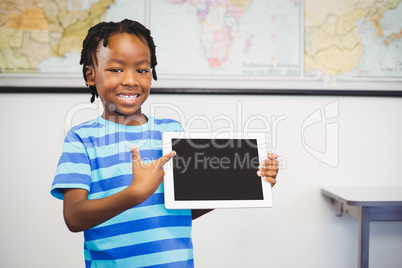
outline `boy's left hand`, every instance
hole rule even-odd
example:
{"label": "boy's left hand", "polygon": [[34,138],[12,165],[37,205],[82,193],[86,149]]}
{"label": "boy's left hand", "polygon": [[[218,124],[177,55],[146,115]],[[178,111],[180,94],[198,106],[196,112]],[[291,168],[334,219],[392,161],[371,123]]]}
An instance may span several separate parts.
{"label": "boy's left hand", "polygon": [[278,154],[268,153],[268,159],[264,160],[260,166],[259,167],[259,171],[258,169],[257,175],[264,178],[264,180],[270,183],[272,187],[275,185],[276,181],[276,177],[278,173],[279,169],[279,163],[277,159],[278,158]]}

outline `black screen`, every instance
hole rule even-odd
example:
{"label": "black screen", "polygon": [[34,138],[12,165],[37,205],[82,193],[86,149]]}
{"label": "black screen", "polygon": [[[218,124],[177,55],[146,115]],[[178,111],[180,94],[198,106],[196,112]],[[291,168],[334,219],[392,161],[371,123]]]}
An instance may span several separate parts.
{"label": "black screen", "polygon": [[257,143],[256,139],[172,139],[172,149],[176,151],[177,155],[173,158],[175,200],[181,201],[204,200],[262,200],[263,198],[261,179],[256,173],[258,171],[259,161]]}

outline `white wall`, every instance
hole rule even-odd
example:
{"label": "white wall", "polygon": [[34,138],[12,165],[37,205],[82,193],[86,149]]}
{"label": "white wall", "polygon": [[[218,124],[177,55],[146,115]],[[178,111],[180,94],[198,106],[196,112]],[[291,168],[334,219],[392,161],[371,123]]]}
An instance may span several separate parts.
{"label": "white wall", "polygon": [[[154,113],[160,117],[171,117],[182,120],[189,128],[204,127],[207,118],[213,131],[229,127],[229,117],[236,131],[243,130],[247,122],[251,120],[250,128],[271,128],[267,135],[267,141],[280,156],[283,168],[278,176],[278,183],[273,189],[274,207],[270,209],[238,209],[216,210],[195,221],[193,230],[196,264],[197,268],[212,267],[313,267],[322,268],[357,267],[358,231],[357,220],[347,214],[340,218],[335,216],[335,208],[320,194],[320,186],[328,185],[402,186],[400,171],[402,156],[402,98],[289,96],[197,95],[151,95],[143,109],[145,113]],[[75,124],[96,116],[98,112],[88,105],[90,94],[0,94],[1,149],[0,154],[1,177],[0,200],[1,216],[0,229],[1,247],[0,267],[56,267],[60,268],[83,267],[83,235],[70,233],[65,226],[62,217],[62,202],[51,197],[49,192],[60,153],[65,131],[65,118],[74,115],[66,124]],[[303,123],[313,112],[335,102],[338,115],[328,121],[339,125],[339,165],[334,168],[309,154],[304,147],[301,134]],[[370,267],[402,267],[402,222],[377,222],[371,224]],[[325,151],[325,120],[305,129],[305,143],[314,149]],[[71,112],[80,107],[88,109]]]}

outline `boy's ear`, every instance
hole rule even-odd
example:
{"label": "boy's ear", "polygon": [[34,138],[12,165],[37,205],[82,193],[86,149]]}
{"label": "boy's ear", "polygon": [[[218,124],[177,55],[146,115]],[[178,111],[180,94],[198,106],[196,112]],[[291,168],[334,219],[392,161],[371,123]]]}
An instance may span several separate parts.
{"label": "boy's ear", "polygon": [[96,85],[95,84],[95,72],[93,66],[87,66],[85,67],[86,77],[86,81],[87,85],[92,86]]}

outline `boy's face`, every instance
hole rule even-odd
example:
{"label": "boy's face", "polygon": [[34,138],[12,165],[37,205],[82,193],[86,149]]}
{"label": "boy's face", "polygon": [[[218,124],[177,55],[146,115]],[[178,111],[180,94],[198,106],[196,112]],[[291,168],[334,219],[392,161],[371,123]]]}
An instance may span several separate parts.
{"label": "boy's face", "polygon": [[95,62],[95,66],[88,66],[86,70],[88,85],[95,85],[103,105],[104,109],[103,117],[108,120],[118,123],[123,123],[131,125],[138,125],[144,122],[139,121],[143,119],[141,107],[149,95],[152,77],[151,72],[150,52],[147,43],[143,40],[132,34],[114,34],[108,37],[108,46],[104,48],[101,41],[98,48]]}

